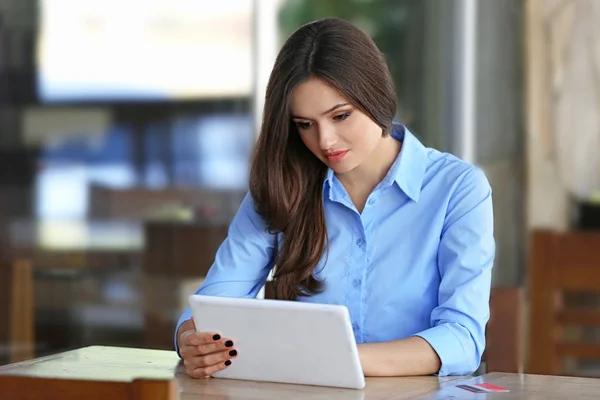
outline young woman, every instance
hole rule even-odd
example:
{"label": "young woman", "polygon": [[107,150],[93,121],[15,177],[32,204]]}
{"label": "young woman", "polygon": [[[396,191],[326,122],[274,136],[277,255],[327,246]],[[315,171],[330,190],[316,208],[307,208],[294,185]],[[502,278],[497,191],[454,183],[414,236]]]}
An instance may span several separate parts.
{"label": "young woman", "polygon": [[[383,57],[372,40],[351,24],[339,19],[324,19],[303,26],[290,37],[281,49],[268,84],[262,126],[251,165],[250,190],[230,225],[228,236],[219,249],[199,294],[235,297],[256,297],[272,268],[276,299],[347,305],[349,310],[365,376],[439,375],[466,374],[477,370],[485,344],[485,327],[488,319],[491,272],[495,252],[491,190],[483,172],[453,156],[423,146],[404,126],[392,122],[397,108],[394,86]],[[196,332],[189,308],[181,317],[175,334],[175,345],[191,378],[206,377],[229,366],[239,356],[233,342],[216,332]]]}

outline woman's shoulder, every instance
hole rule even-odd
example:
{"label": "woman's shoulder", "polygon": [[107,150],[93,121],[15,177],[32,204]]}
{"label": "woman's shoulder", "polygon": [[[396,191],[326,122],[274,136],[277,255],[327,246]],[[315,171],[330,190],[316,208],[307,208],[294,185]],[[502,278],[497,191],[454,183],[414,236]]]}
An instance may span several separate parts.
{"label": "woman's shoulder", "polygon": [[464,186],[475,187],[486,191],[491,189],[487,175],[482,167],[470,162],[464,160],[453,154],[428,147],[426,150],[427,157],[429,161],[425,174],[424,184],[436,182],[440,187],[440,189],[448,190]]}
{"label": "woman's shoulder", "polygon": [[423,172],[423,186],[432,181],[437,182],[447,187],[465,179],[474,179],[480,182],[480,184],[488,185],[487,177],[482,168],[455,155],[449,152],[442,151],[426,145],[405,126],[399,123],[394,123],[393,128],[392,135],[403,142],[403,147],[400,157],[404,151],[405,162],[400,164],[398,173],[405,174],[408,169],[420,176]]}

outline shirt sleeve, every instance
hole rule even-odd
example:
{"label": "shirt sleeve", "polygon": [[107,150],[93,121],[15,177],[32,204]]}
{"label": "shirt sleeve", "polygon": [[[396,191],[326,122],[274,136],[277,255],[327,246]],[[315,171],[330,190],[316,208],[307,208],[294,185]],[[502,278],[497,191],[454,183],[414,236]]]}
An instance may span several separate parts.
{"label": "shirt sleeve", "polygon": [[491,273],[495,255],[495,243],[493,235],[493,214],[491,188],[483,171],[474,167],[465,173],[463,178],[450,200],[438,251],[438,265],[441,277],[438,298],[438,305],[431,313],[431,328],[417,334],[428,342],[437,353],[441,360],[439,376],[472,374],[479,367],[485,346],[485,327],[489,318],[489,300],[491,285]]}
{"label": "shirt sleeve", "polygon": [[[276,237],[268,232],[266,224],[262,218],[256,213],[251,196],[247,193],[229,227],[227,237],[219,247],[212,265],[208,272],[205,280],[201,286],[195,293],[214,296],[255,298],[265,283],[272,266],[275,254],[276,243]],[[180,317],[175,329],[174,338],[175,349],[179,355],[177,332],[182,323],[191,318],[191,310],[189,305]]]}

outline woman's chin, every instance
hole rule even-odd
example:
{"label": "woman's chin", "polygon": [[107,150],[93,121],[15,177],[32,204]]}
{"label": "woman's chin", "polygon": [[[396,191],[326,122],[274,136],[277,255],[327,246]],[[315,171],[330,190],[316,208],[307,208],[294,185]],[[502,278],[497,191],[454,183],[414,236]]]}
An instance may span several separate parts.
{"label": "woman's chin", "polygon": [[344,174],[349,172],[355,168],[355,165],[352,164],[347,162],[340,162],[336,163],[329,163],[327,164],[328,166],[334,173],[339,174]]}

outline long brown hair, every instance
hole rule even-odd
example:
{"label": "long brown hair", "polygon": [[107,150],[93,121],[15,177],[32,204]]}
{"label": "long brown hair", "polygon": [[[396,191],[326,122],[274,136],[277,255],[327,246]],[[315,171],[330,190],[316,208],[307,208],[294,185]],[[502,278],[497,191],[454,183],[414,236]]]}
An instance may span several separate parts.
{"label": "long brown hair", "polygon": [[328,238],[322,196],[327,167],[305,147],[292,121],[289,104],[291,95],[297,85],[312,77],[321,79],[341,93],[346,99],[380,126],[384,135],[390,132],[393,118],[396,111],[396,96],[392,79],[383,56],[371,39],[351,23],[338,18],[329,18],[310,23],[301,27],[287,39],[278,55],[267,86],[261,130],[254,150],[250,174],[250,191],[257,213],[266,221],[269,231],[274,234],[282,234],[283,240],[275,259],[275,270],[273,276],[276,299],[290,300],[322,291],[322,283],[313,276],[313,271],[326,251]]}

